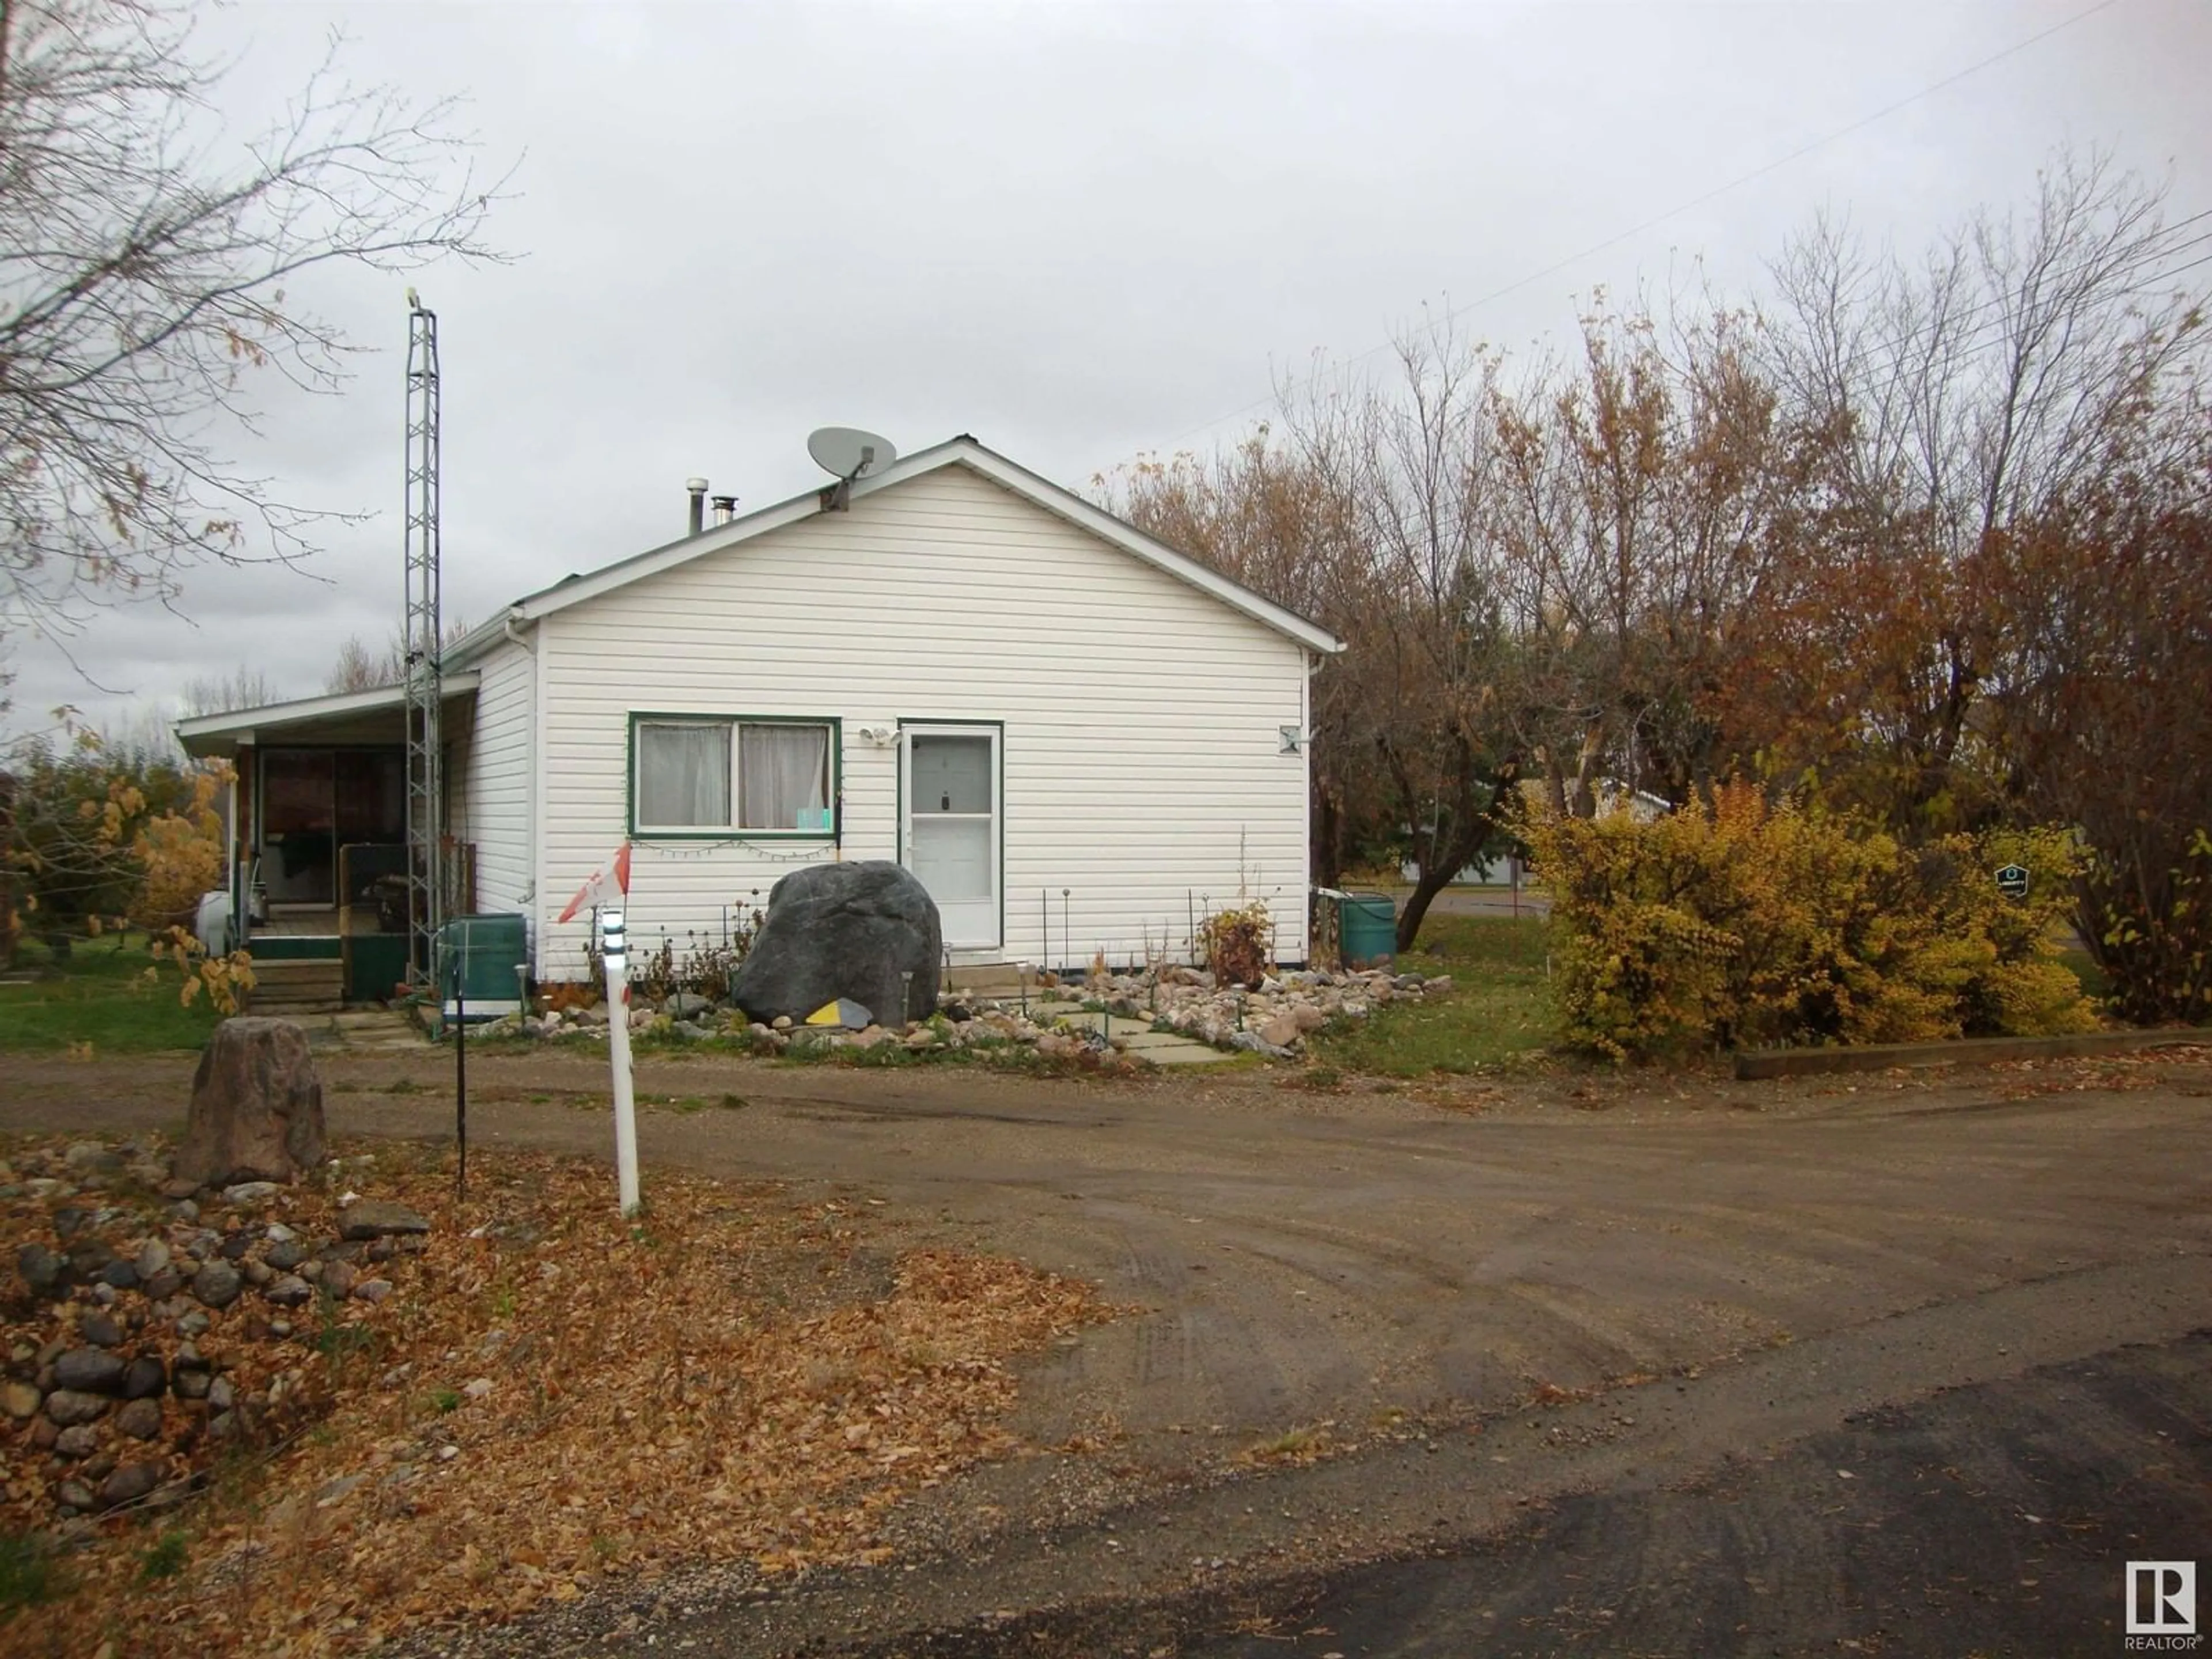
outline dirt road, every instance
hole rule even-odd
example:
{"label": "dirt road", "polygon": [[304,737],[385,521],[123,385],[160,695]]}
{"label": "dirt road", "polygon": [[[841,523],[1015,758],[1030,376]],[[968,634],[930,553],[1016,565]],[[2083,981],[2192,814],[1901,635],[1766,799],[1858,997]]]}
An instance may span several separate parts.
{"label": "dirt road", "polygon": [[[823,1578],[765,1601],[708,1583],[538,1626],[471,1650],[712,1651],[770,1654],[824,1640],[882,1653],[1714,1651],[1713,1632],[1740,1624],[1760,1652],[1856,1639],[1869,1651],[2009,1651],[2007,1625],[1960,1589],[1950,1623],[1913,1624],[1882,1594],[1838,1601],[1842,1528],[1881,1525],[1901,1540],[1914,1434],[1971,1472],[1978,1455],[2010,1468],[2062,1411],[2069,1376],[2106,1376],[2141,1409],[2113,1412],[2086,1446],[2069,1526],[2158,1559],[2206,1553],[2206,1344],[2188,1340],[2212,1322],[2212,1065],[2153,1058],[1783,1085],[1570,1077],[1424,1097],[1306,1094],[1254,1076],[1128,1085],[1051,1085],[945,1071],[866,1073],[690,1060],[648,1066],[640,1090],[679,1104],[644,1114],[645,1157],[849,1190],[887,1243],[945,1237],[1091,1277],[1146,1312],[1090,1334],[1029,1373],[1020,1428],[1048,1453],[988,1470],[907,1523],[913,1571]],[[0,1080],[0,1127],[173,1125],[189,1074],[184,1061],[15,1063]],[[594,1065],[531,1057],[472,1065],[471,1135],[601,1152],[609,1136]],[[333,1055],[325,1073],[337,1133],[444,1133],[453,1112],[441,1060]],[[1589,1589],[1544,1605],[1613,1611],[1485,1638],[1527,1566],[1623,1532],[1681,1547],[1596,1551]],[[2013,1490],[1995,1478],[1943,1493],[1943,1534],[1964,1563],[2014,1571]],[[1814,1466],[1850,1455],[1896,1476],[1836,1488],[1864,1512],[1742,1534],[1721,1524],[1732,1481],[1757,1494],[1741,1513],[1777,1521],[1823,1493]],[[2087,1571],[2033,1578],[2078,1629],[2118,1632],[2120,1556]],[[1664,1583],[1698,1606],[1641,1650],[1615,1639],[1638,1586]],[[1963,1392],[1941,1439],[1923,1415],[1946,1389]],[[1758,1582],[1756,1618],[1729,1617]]]}

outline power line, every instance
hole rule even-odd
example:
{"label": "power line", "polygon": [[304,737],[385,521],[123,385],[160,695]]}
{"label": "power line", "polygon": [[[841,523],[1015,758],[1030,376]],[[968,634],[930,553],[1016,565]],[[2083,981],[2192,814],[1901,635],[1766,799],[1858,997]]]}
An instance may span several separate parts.
{"label": "power line", "polygon": [[[2095,3],[1828,133],[1741,175],[1443,313],[1448,322],[1552,276],[1784,167],[1835,142],[1856,133],[2119,4],[2121,0],[2096,0]],[[1268,394],[1173,435],[1159,447],[1170,447],[1224,422],[1276,404],[1281,393]],[[1331,366],[1339,374],[1393,347],[1395,342],[1384,341]],[[1285,390],[1301,383],[1293,376]]]}

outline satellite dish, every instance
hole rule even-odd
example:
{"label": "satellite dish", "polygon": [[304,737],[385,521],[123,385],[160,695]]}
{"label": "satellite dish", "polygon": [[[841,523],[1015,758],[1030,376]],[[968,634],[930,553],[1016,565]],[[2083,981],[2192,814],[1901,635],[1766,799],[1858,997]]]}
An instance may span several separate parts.
{"label": "satellite dish", "polygon": [[840,427],[825,427],[811,433],[807,443],[809,453],[817,465],[845,483],[884,471],[895,460],[896,452],[888,440],[866,430]]}

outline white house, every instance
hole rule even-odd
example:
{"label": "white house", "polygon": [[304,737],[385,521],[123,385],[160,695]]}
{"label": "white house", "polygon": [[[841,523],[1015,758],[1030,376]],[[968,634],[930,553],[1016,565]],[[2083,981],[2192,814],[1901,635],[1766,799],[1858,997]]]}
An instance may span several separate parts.
{"label": "white house", "polygon": [[[930,888],[955,965],[1023,961],[1059,966],[1187,951],[1192,918],[1250,895],[1269,902],[1283,960],[1306,957],[1309,677],[1318,657],[1342,648],[1331,635],[963,435],[834,490],[814,491],[529,594],[446,653],[446,838],[471,874],[475,909],[522,915],[538,978],[583,978],[585,923],[554,920],[579,884],[626,838],[633,844],[629,924],[634,949],[720,935],[728,915],[799,865],[838,859],[896,859]],[[401,691],[394,689],[206,716],[178,727],[188,751],[238,758],[241,861],[255,861],[277,928],[338,939],[370,931],[369,885],[404,840]]]}

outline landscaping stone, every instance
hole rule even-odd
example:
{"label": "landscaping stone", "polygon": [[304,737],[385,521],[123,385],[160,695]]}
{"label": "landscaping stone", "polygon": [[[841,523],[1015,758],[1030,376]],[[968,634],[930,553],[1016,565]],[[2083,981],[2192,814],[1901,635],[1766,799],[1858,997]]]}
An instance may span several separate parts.
{"label": "landscaping stone", "polygon": [[141,1289],[149,1301],[156,1303],[164,1302],[175,1296],[183,1285],[183,1276],[173,1267],[165,1267],[142,1282]]}
{"label": "landscaping stone", "polygon": [[63,1389],[103,1395],[113,1394],[120,1390],[126,1368],[123,1358],[100,1347],[81,1346],[63,1352],[54,1360],[56,1386]]}
{"label": "landscaping stone", "polygon": [[78,1176],[119,1174],[124,1170],[125,1161],[122,1154],[97,1143],[88,1142],[71,1145],[64,1153],[64,1163],[71,1173]]}
{"label": "landscaping stone", "polygon": [[86,1512],[94,1507],[97,1498],[91,1488],[81,1480],[71,1480],[62,1482],[57,1490],[57,1501],[61,1507]]}
{"label": "landscaping stone", "polygon": [[380,1278],[363,1279],[354,1285],[350,1293],[354,1298],[373,1304],[382,1302],[392,1293],[394,1286],[391,1281]]}
{"label": "landscaping stone", "polygon": [[359,1272],[349,1261],[339,1260],[321,1263],[319,1284],[333,1296],[342,1297],[347,1296],[359,1279]]}
{"label": "landscaping stone", "polygon": [[403,1205],[383,1200],[363,1200],[349,1207],[343,1213],[340,1229],[342,1239],[351,1241],[369,1240],[389,1235],[426,1234],[431,1227],[428,1218]]}
{"label": "landscaping stone", "polygon": [[298,1267],[308,1255],[305,1247],[295,1239],[286,1239],[272,1244],[262,1258],[270,1267],[279,1273],[289,1273]]}
{"label": "landscaping stone", "polygon": [[223,1262],[211,1262],[199,1269],[193,1278],[191,1286],[194,1296],[205,1306],[219,1310],[228,1307],[236,1300],[242,1288],[241,1276],[237,1269]]}
{"label": "landscaping stone", "polygon": [[20,1249],[16,1257],[17,1270],[26,1286],[34,1296],[47,1297],[58,1288],[66,1264],[60,1255],[40,1243],[28,1243]]}
{"label": "landscaping stone", "polygon": [[179,1316],[176,1322],[176,1328],[180,1334],[188,1339],[195,1338],[205,1333],[210,1328],[211,1322],[206,1312],[195,1309]]}
{"label": "landscaping stone", "polygon": [[81,1460],[93,1456],[99,1450],[100,1438],[97,1430],[88,1423],[81,1423],[74,1426],[61,1428],[52,1448],[57,1455],[74,1461]]}
{"label": "landscaping stone", "polygon": [[18,1422],[27,1421],[39,1412],[42,1397],[38,1389],[28,1382],[12,1381],[0,1385],[0,1410]]}
{"label": "landscaping stone", "polygon": [[121,1387],[122,1396],[127,1400],[138,1400],[159,1395],[167,1384],[167,1370],[161,1359],[155,1355],[142,1355],[131,1360],[126,1368]]}
{"label": "landscaping stone", "polygon": [[163,1413],[159,1401],[150,1397],[130,1401],[119,1409],[116,1417],[116,1425],[120,1432],[133,1438],[147,1442],[159,1437],[163,1429]]}
{"label": "landscaping stone", "polygon": [[123,1340],[122,1328],[113,1316],[105,1312],[93,1312],[83,1315],[79,1321],[79,1333],[86,1342],[102,1347],[112,1348]]}
{"label": "landscaping stone", "polygon": [[97,1499],[102,1507],[112,1508],[137,1501],[147,1497],[161,1482],[167,1472],[165,1464],[143,1462],[122,1465],[109,1474],[100,1488]]}
{"label": "landscaping stone", "polygon": [[234,1205],[257,1205],[275,1198],[282,1189],[274,1181],[257,1180],[237,1183],[225,1188],[222,1193],[223,1201]]}
{"label": "landscaping stone", "polygon": [[94,1421],[107,1412],[109,1401],[101,1395],[62,1387],[48,1395],[44,1402],[45,1415],[58,1426],[65,1428]]}
{"label": "landscaping stone", "polygon": [[784,1018],[800,1023],[816,1009],[842,998],[861,1003],[882,1018],[896,1010],[897,1024],[926,1018],[936,1009],[942,953],[940,923],[936,906],[920,880],[901,866],[884,860],[813,866],[781,878],[769,892],[766,919],[732,983],[732,999],[749,1018],[774,1023]]}
{"label": "landscaping stone", "polygon": [[210,1411],[226,1412],[233,1408],[236,1401],[236,1387],[228,1377],[216,1376],[211,1382],[205,1397]]}
{"label": "landscaping stone", "polygon": [[276,1279],[264,1289],[263,1294],[269,1302],[279,1307],[292,1308],[302,1305],[313,1298],[313,1291],[307,1282],[296,1275],[288,1273]]}
{"label": "landscaping stone", "polygon": [[661,1011],[673,1018],[680,1020],[696,1019],[698,1016],[712,1012],[714,1006],[710,999],[693,993],[679,991],[668,996],[661,1005]]}
{"label": "landscaping stone", "polygon": [[295,1021],[236,1017],[222,1022],[210,1038],[196,1073],[185,1130],[173,1165],[176,1179],[208,1186],[252,1181],[291,1181],[323,1161],[326,1149],[321,1086],[304,1031]]}
{"label": "landscaping stone", "polygon": [[106,1263],[97,1273],[98,1282],[106,1287],[117,1290],[131,1290],[138,1287],[139,1277],[134,1263],[128,1260],[118,1258]]}
{"label": "landscaping stone", "polygon": [[104,1269],[114,1261],[117,1253],[101,1239],[93,1237],[81,1240],[73,1244],[69,1255],[68,1279],[76,1283],[88,1284],[97,1280]]}

